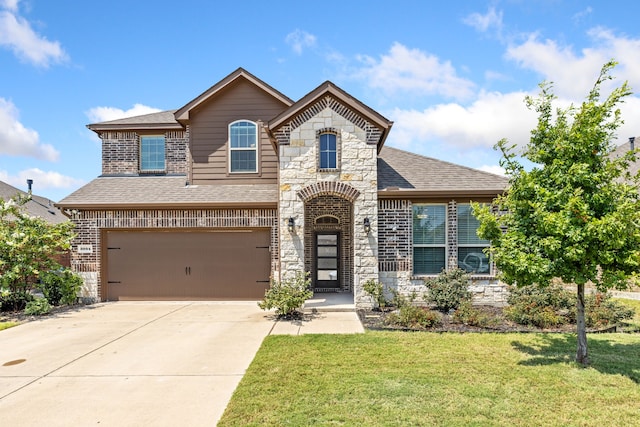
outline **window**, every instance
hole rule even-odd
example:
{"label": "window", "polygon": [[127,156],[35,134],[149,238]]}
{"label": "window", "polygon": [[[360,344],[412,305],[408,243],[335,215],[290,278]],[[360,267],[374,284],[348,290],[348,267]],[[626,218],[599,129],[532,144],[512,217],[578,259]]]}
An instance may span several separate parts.
{"label": "window", "polygon": [[337,169],[337,139],[336,134],[332,133],[323,133],[319,135],[319,169]]}
{"label": "window", "polygon": [[235,173],[253,173],[257,172],[257,125],[249,121],[238,121],[230,124],[229,128],[230,148],[230,172]]}
{"label": "window", "polygon": [[165,138],[162,136],[142,136],[140,139],[140,172],[165,172]]}
{"label": "window", "polygon": [[482,251],[490,245],[489,241],[478,238],[477,231],[479,222],[473,214],[472,208],[470,204],[459,204],[457,210],[458,248],[458,266],[470,273],[475,274],[490,274],[491,265],[489,256]]}
{"label": "window", "polygon": [[446,267],[446,205],[435,205],[417,204],[413,206],[413,274],[438,274]]}

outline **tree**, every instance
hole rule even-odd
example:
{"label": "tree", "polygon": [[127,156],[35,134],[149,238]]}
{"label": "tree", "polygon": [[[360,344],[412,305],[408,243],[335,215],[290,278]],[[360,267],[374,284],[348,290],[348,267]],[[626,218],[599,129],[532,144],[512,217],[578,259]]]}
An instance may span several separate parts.
{"label": "tree", "polygon": [[640,268],[640,201],[637,176],[631,176],[628,171],[628,164],[635,159],[635,151],[617,159],[611,156],[616,129],[622,122],[618,105],[631,93],[626,82],[615,89],[603,100],[600,93],[603,83],[612,79],[610,72],[617,63],[610,61],[604,65],[597,80],[585,101],[579,107],[557,108],[554,116],[552,84],[540,83],[541,92],[537,98],[526,97],[527,106],[539,114],[537,127],[532,130],[530,140],[521,156],[535,165],[529,172],[517,159],[514,146],[503,139],[494,147],[502,152],[501,164],[509,178],[509,188],[495,200],[501,214],[495,215],[489,207],[473,206],[480,223],[478,234],[492,243],[490,251],[504,281],[509,284],[547,286],[555,277],[577,286],[577,344],[576,361],[584,366],[589,364],[585,323],[584,302],[585,285],[591,281],[601,292],[613,288],[624,289]]}
{"label": "tree", "polygon": [[19,309],[21,304],[27,299],[26,295],[29,288],[38,278],[41,272],[61,269],[60,264],[55,260],[56,255],[60,254],[69,249],[73,236],[73,225],[70,221],[58,224],[51,224],[40,218],[27,215],[21,207],[29,200],[29,196],[17,196],[7,201],[0,198],[0,297],[6,301],[11,301],[14,305],[13,309]]}

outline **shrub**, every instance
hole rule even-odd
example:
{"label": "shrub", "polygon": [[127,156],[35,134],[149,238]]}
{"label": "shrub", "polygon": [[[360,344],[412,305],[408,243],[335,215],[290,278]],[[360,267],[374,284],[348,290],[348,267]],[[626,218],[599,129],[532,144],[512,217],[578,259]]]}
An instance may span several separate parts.
{"label": "shrub", "polygon": [[570,322],[572,310],[575,310],[575,297],[572,298],[572,294],[559,285],[552,284],[546,287],[539,287],[534,285],[517,288],[513,287],[509,288],[509,295],[507,299],[509,306],[504,308],[504,313],[506,318],[519,324],[528,325],[544,328],[565,324]]}
{"label": "shrub", "polygon": [[62,304],[72,305],[76,303],[78,294],[82,285],[82,278],[68,269],[44,273],[41,277],[38,287],[43,293],[48,302],[52,305],[56,306]]}
{"label": "shrub", "polygon": [[384,286],[383,284],[372,279],[370,279],[363,284],[363,290],[372,297],[375,305],[374,307],[376,307],[382,310],[389,304],[384,294]]}
{"label": "shrub", "polygon": [[463,301],[453,315],[453,322],[459,323],[470,326],[487,327],[498,325],[498,320],[496,317],[477,308],[473,307],[471,301]]}
{"label": "shrub", "polygon": [[310,289],[310,279],[308,273],[297,272],[294,278],[290,279],[286,279],[280,282],[272,278],[270,288],[266,291],[264,299],[258,303],[259,307],[264,310],[275,308],[277,316],[290,316],[296,313],[303,305],[305,301],[313,296],[313,292]]}
{"label": "shrub", "polygon": [[3,292],[0,296],[0,311],[19,311],[23,310],[26,306],[26,304],[34,299],[33,295],[28,292],[23,290],[13,292],[9,291]]}
{"label": "shrub", "polygon": [[443,312],[447,312],[452,309],[457,309],[462,302],[471,300],[471,293],[468,289],[469,283],[469,277],[463,269],[456,268],[449,271],[444,271],[435,278],[425,280],[425,284],[429,291],[425,296],[426,300],[434,304],[436,309]]}
{"label": "shrub", "polygon": [[38,298],[34,300],[27,303],[25,308],[24,313],[28,315],[44,315],[48,314],[51,310],[51,306],[46,298]]}
{"label": "shrub", "polygon": [[617,324],[623,320],[632,318],[635,314],[635,310],[611,298],[609,294],[597,293],[585,297],[585,309],[586,325],[589,327],[602,327]]}
{"label": "shrub", "polygon": [[442,322],[442,318],[441,314],[437,312],[424,307],[415,306],[410,304],[404,305],[395,312],[391,313],[387,318],[387,323],[398,326],[410,328],[420,327],[425,328],[429,328],[440,325]]}

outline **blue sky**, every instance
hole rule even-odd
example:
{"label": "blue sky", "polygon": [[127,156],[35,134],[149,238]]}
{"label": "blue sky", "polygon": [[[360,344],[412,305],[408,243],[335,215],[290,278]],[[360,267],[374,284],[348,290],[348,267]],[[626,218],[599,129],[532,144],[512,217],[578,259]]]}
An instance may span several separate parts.
{"label": "blue sky", "polygon": [[[85,127],[89,123],[180,107],[241,66],[293,99],[298,99],[328,79],[396,123],[386,144],[429,156],[497,173],[499,156],[491,147],[502,137],[523,145],[535,123],[536,115],[525,108],[524,96],[537,93],[537,83],[552,80],[560,103],[582,102],[604,62],[614,57],[620,64],[614,71],[616,86],[626,80],[640,92],[640,4],[636,1],[519,0],[491,1],[338,1],[308,2],[278,1],[270,2],[154,1],[0,0],[0,179],[25,190],[27,177],[35,180],[34,192],[58,201],[101,173],[101,152],[99,139]],[[640,97],[633,95],[622,106],[623,125],[619,131],[619,144],[640,133]]]}

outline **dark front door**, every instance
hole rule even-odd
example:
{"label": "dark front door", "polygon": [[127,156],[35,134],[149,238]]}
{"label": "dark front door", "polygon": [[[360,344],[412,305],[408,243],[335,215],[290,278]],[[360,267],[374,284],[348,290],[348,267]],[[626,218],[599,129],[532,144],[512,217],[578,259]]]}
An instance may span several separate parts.
{"label": "dark front door", "polygon": [[315,242],[315,264],[316,268],[314,282],[316,288],[340,288],[339,277],[339,250],[340,236],[338,232],[317,232]]}

